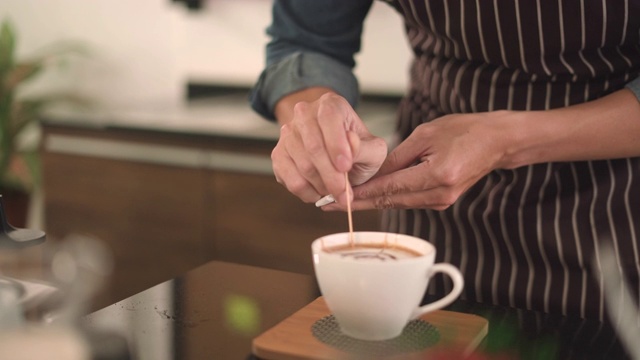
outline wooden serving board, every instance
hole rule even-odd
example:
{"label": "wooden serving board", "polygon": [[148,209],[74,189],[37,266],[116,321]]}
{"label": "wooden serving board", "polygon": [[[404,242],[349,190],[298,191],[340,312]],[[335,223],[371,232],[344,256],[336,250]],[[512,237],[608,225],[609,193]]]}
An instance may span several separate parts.
{"label": "wooden serving board", "polygon": [[[323,298],[319,297],[308,305],[254,339],[252,345],[254,355],[261,359],[277,360],[310,359],[341,359],[359,357],[326,344],[315,337],[312,332],[312,326],[319,320],[329,315],[330,312]],[[391,358],[414,359],[423,359],[432,354],[445,352],[450,355],[455,354],[462,358],[471,354],[486,335],[488,331],[488,321],[480,316],[443,310],[439,310],[425,315],[420,318],[436,328],[439,335],[436,343],[423,350],[399,355]]]}

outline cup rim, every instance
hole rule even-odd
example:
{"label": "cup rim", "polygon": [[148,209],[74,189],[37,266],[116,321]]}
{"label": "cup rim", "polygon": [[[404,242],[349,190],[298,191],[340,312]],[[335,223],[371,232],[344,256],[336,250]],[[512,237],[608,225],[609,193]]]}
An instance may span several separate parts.
{"label": "cup rim", "polygon": [[[421,255],[411,258],[402,259],[402,263],[413,261],[421,261],[426,258],[435,257],[436,247],[427,240],[411,235],[391,232],[379,231],[354,231],[354,242],[362,244],[359,238],[364,235],[373,235],[379,237],[379,241],[368,241],[363,243],[375,243],[380,244],[384,242],[384,235],[393,235],[395,241],[410,242],[418,246],[409,246],[410,249],[420,252]],[[314,255],[323,256],[328,256],[345,261],[358,261],[349,258],[345,258],[323,251],[322,246],[331,246],[347,244],[346,239],[348,240],[349,232],[339,232],[325,235],[316,239],[312,243],[312,251]]]}

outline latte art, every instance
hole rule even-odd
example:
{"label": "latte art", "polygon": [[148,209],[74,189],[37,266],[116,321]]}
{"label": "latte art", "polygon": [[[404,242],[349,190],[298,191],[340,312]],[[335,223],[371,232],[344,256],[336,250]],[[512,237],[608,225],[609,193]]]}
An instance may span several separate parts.
{"label": "latte art", "polygon": [[390,260],[397,260],[398,258],[397,256],[386,251],[382,250],[383,251],[372,252],[366,251],[362,251],[346,252],[341,254],[342,257],[352,257],[356,259],[374,259],[383,261]]}
{"label": "latte art", "polygon": [[366,246],[360,245],[354,246],[346,245],[344,246],[325,249],[326,252],[339,255],[343,258],[350,258],[355,260],[370,261],[378,261],[382,262],[389,261],[395,261],[417,257],[421,255],[419,252],[408,248],[397,246],[390,247],[378,245],[372,245]]}

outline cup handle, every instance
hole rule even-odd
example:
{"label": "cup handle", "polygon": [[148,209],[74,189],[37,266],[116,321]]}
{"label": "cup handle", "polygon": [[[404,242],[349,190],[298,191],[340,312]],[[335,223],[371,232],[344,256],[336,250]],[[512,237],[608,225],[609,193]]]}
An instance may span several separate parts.
{"label": "cup handle", "polygon": [[430,270],[430,273],[426,276],[430,277],[439,272],[447,274],[453,282],[453,289],[444,297],[432,303],[419,307],[413,312],[412,319],[416,318],[427,313],[440,309],[452,303],[459,296],[463,289],[464,281],[461,272],[457,268],[450,264],[444,263],[433,264]]}

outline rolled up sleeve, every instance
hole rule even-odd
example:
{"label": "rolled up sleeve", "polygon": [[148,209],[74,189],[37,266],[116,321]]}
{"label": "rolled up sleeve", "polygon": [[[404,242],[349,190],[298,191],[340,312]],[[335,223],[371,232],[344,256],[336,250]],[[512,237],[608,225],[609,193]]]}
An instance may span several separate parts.
{"label": "rolled up sleeve", "polygon": [[279,99],[288,94],[313,86],[321,86],[330,88],[345,98],[352,106],[356,107],[359,94],[358,83],[356,78],[349,67],[323,54],[307,52],[297,52],[268,67],[261,75],[251,92],[250,101],[252,108],[267,119],[274,120],[273,110]]}
{"label": "rolled up sleeve", "polygon": [[310,87],[317,86],[328,87],[344,97],[355,107],[359,96],[358,82],[352,71],[355,65],[354,56],[360,49],[360,38],[364,19],[371,5],[371,0],[315,0],[311,1],[291,0],[276,0],[273,7],[273,20],[267,31],[272,40],[267,44],[266,59],[266,67],[262,72],[250,93],[250,104],[255,111],[267,119],[275,120],[274,109],[277,102],[286,95]]}

